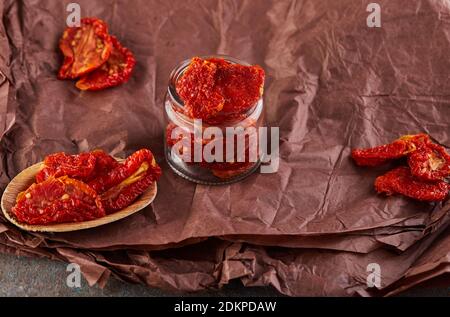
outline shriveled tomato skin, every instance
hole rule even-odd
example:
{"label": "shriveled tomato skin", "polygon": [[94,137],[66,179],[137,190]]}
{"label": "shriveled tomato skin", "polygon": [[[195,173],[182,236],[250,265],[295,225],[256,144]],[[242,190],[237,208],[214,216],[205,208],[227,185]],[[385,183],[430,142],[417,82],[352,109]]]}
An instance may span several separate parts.
{"label": "shriveled tomato skin", "polygon": [[149,170],[152,174],[153,180],[158,180],[161,174],[161,169],[156,162],[153,155],[151,151],[147,149],[142,149],[137,151],[131,155],[122,163],[105,175],[99,177],[88,183],[97,193],[101,194],[124,181],[139,169],[144,162],[147,162],[149,166]]}
{"label": "shriveled tomato skin", "polygon": [[391,143],[370,148],[362,149],[352,149],[351,155],[358,166],[379,166],[391,160],[403,157],[413,152],[424,144],[429,144],[430,142],[429,136],[425,134],[417,134],[415,135],[407,135],[403,136]]}
{"label": "shriveled tomato skin", "polygon": [[89,153],[82,153],[78,155],[70,155],[63,152],[59,152],[47,156],[44,160],[44,167],[36,174],[36,182],[40,183],[51,177],[69,176],[69,177],[83,180],[93,173],[96,161],[95,157]]}
{"label": "shriveled tomato skin", "polygon": [[58,73],[58,79],[74,79],[93,71],[105,63],[108,59],[111,53],[112,47],[112,42],[108,32],[107,24],[103,21],[97,18],[82,18],[80,27],[69,27],[65,30],[59,43],[59,47],[64,56],[64,61]]}
{"label": "shriveled tomato skin", "polygon": [[106,213],[110,214],[117,211],[122,209],[128,206],[133,202],[156,180],[154,172],[150,171],[144,175],[136,182],[132,184],[127,186],[118,192],[118,194],[112,197],[102,197],[102,203],[105,207]]}
{"label": "shriveled tomato skin", "polygon": [[426,182],[418,180],[413,177],[409,168],[405,166],[402,166],[390,171],[384,175],[378,177],[375,182],[375,188],[378,193],[383,193],[388,195],[399,194],[418,200],[432,202],[445,200],[450,189],[449,184],[443,181],[435,182]]}
{"label": "shriveled tomato skin", "polygon": [[408,164],[411,169],[411,173],[417,178],[424,181],[441,181],[449,177],[450,177],[450,155],[446,152],[445,148],[437,144],[431,143],[424,144],[408,156]]}
{"label": "shriveled tomato skin", "polygon": [[32,225],[43,225],[60,223],[79,222],[91,220],[105,216],[106,214],[100,198],[95,191],[83,182],[64,176],[57,178],[50,178],[40,183],[31,185],[26,191],[19,194],[17,198],[16,204],[12,209],[12,211],[19,222]]}
{"label": "shriveled tomato skin", "polygon": [[123,46],[121,44],[115,36],[111,36],[112,48],[111,54],[107,62],[97,69],[83,77],[76,83],[76,87],[81,90],[89,90],[94,91],[116,86],[127,82],[131,76],[134,67],[136,63],[134,56],[130,50]]}
{"label": "shriveled tomato skin", "polygon": [[36,174],[36,182],[41,182],[51,177],[69,176],[69,177],[86,182],[92,181],[91,180],[107,173],[114,168],[118,166],[119,163],[112,157],[103,151],[101,150],[95,150],[91,152],[72,155],[61,152],[49,155],[45,158],[43,168]]}
{"label": "shriveled tomato skin", "polygon": [[238,118],[245,112],[252,108],[262,96],[265,76],[264,70],[259,66],[248,66],[231,63],[223,59],[217,58],[203,59],[199,57],[193,57],[187,69],[177,82],[176,87],[177,93],[184,102],[185,114],[192,118],[201,119],[210,124],[217,124],[229,121],[233,118]]}

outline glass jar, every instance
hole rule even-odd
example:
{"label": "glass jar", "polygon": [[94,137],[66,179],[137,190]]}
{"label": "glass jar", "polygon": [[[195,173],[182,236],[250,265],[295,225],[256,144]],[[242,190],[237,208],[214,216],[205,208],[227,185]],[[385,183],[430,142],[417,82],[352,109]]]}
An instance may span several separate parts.
{"label": "glass jar", "polygon": [[[167,92],[164,101],[166,124],[164,138],[166,160],[175,173],[193,182],[209,185],[228,184],[242,180],[257,170],[261,162],[261,157],[259,153],[259,128],[263,122],[263,101],[262,94],[258,101],[245,113],[233,116],[224,116],[215,123],[206,123],[190,117],[185,114],[183,102],[179,96],[176,87],[177,83],[189,65],[192,60],[184,60],[171,73]],[[231,63],[249,66],[249,64],[228,56],[217,55],[213,56],[203,56],[202,59],[220,58]]]}

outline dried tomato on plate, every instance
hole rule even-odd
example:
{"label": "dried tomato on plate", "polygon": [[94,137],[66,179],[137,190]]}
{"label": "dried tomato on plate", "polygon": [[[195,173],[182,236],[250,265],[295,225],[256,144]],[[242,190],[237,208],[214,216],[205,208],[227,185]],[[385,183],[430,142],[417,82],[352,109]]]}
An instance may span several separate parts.
{"label": "dried tomato on plate", "polygon": [[17,198],[16,205],[11,209],[19,222],[34,225],[40,225],[71,222],[79,222],[86,221],[102,217],[106,215],[102,204],[100,198],[95,191],[83,182],[65,176],[57,178],[52,177],[40,183],[31,185],[26,191],[20,193]]}
{"label": "dried tomato on plate", "polygon": [[70,155],[63,152],[60,152],[49,155],[45,158],[43,168],[36,174],[36,182],[40,183],[51,177],[67,176],[81,180],[90,176],[93,172],[95,167],[96,159],[94,156],[89,153],[83,153],[76,155]]}
{"label": "dried tomato on plate", "polygon": [[113,46],[111,39],[108,33],[108,28],[105,22],[96,18],[82,18],[80,27],[69,27],[65,30],[59,43],[59,47],[64,56],[64,61],[58,73],[58,79],[74,79],[86,74],[96,69],[104,64],[110,56]]}
{"label": "dried tomato on plate", "polygon": [[375,182],[375,188],[378,193],[384,193],[388,195],[399,194],[418,200],[431,202],[438,201],[443,201],[448,195],[450,189],[449,184],[443,181],[433,182],[427,182],[416,179],[411,173],[410,168],[403,166],[390,171],[384,175],[378,177]]}
{"label": "dried tomato on plate", "polygon": [[128,81],[131,75],[133,69],[136,63],[136,61],[131,51],[120,44],[116,37],[111,36],[111,39],[113,46],[111,54],[108,60],[103,65],[92,72],[84,76],[76,83],[76,87],[82,90],[99,90],[119,85]]}
{"label": "dried tomato on plate", "polygon": [[122,209],[130,204],[154,182],[158,180],[161,174],[161,169],[156,162],[150,150],[146,149],[141,149],[130,156],[121,164],[106,174],[92,180],[89,184],[97,193],[101,194],[101,198],[107,212],[108,213]]}
{"label": "dried tomato on plate", "polygon": [[45,158],[43,168],[36,174],[36,182],[40,183],[50,177],[68,176],[72,178],[86,182],[105,174],[114,168],[118,166],[119,163],[112,157],[103,151],[101,150],[95,150],[88,153],[82,153],[75,155],[70,155],[63,152],[56,153],[49,155]]}
{"label": "dried tomato on plate", "polygon": [[413,152],[408,155],[408,164],[411,169],[411,173],[418,179],[426,181],[441,181],[450,176],[450,155],[446,152],[445,148],[437,144],[432,143],[428,143],[423,145]]}
{"label": "dried tomato on plate", "polygon": [[401,158],[414,151],[423,144],[427,144],[430,143],[429,135],[424,134],[418,134],[414,135],[405,135],[389,144],[374,147],[365,149],[356,149],[352,150],[351,155],[358,166],[378,166],[383,164],[390,160]]}

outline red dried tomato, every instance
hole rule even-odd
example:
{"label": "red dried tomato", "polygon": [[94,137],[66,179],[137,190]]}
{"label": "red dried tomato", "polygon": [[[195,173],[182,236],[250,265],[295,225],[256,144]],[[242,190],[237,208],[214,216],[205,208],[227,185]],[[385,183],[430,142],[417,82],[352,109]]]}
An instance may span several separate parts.
{"label": "red dried tomato", "polygon": [[161,176],[161,169],[156,162],[153,155],[149,149],[142,149],[137,151],[130,156],[121,164],[104,175],[100,176],[88,183],[97,193],[103,193],[117,186],[125,187],[122,185],[129,185],[148,173],[150,173],[154,182]]}
{"label": "red dried tomato", "polygon": [[103,151],[101,150],[96,150],[89,153],[81,153],[77,155],[70,155],[63,152],[51,154],[44,159],[44,167],[36,174],[36,182],[41,182],[51,177],[69,176],[69,177],[86,182],[105,174],[114,168],[118,166],[119,163],[112,157]]}
{"label": "red dried tomato", "polygon": [[245,173],[249,170],[254,166],[254,163],[248,162],[237,162],[235,163],[210,163],[210,167],[213,174],[217,177],[222,179],[226,179],[238,176]]}
{"label": "red dried tomato", "polygon": [[408,155],[408,163],[412,174],[420,180],[429,181],[441,181],[450,176],[450,156],[442,146],[432,143],[428,143],[423,145],[413,152]]}
{"label": "red dried tomato", "polygon": [[147,163],[142,163],[142,172],[137,173],[129,177],[120,183],[120,184],[113,187],[101,195],[102,202],[105,207],[106,212],[109,214],[122,209],[128,206],[152,184],[155,179],[155,172],[151,170],[145,170]]}
{"label": "red dried tomato", "polygon": [[11,209],[19,222],[34,225],[41,225],[58,223],[87,221],[105,216],[105,211],[102,205],[100,198],[93,189],[84,183],[66,176],[56,178],[50,178],[38,184],[33,184],[25,191],[19,194],[15,206]]}
{"label": "red dried tomato", "polygon": [[389,160],[401,158],[409,153],[414,152],[421,144],[430,143],[428,135],[424,134],[419,134],[415,135],[405,135],[392,143],[371,148],[363,149],[353,149],[351,155],[358,166],[377,166],[383,164]]}
{"label": "red dried tomato", "polygon": [[42,182],[50,177],[54,177],[67,176],[81,180],[90,176],[93,172],[95,167],[96,159],[94,156],[89,153],[82,153],[78,155],[70,155],[63,152],[59,152],[47,156],[44,160],[44,167],[36,174],[36,182]]}
{"label": "red dried tomato", "polygon": [[178,81],[176,86],[177,92],[184,102],[184,106],[188,115],[192,118],[207,119],[222,110],[225,100],[224,96],[220,92],[215,89],[216,81],[217,65],[207,60],[196,57],[194,57],[184,74]]}
{"label": "red dried tomato", "polygon": [[111,54],[107,62],[97,69],[83,77],[76,83],[76,87],[82,90],[99,90],[119,85],[128,81],[131,75],[133,69],[136,63],[135,59],[131,51],[125,47],[122,46],[115,36],[111,36],[111,39],[113,46]]}
{"label": "red dried tomato", "polygon": [[378,177],[375,182],[375,188],[378,193],[384,193],[388,195],[399,194],[405,195],[405,196],[422,201],[427,201],[431,202],[444,200],[448,195],[448,193],[450,188],[448,183],[442,181],[434,182],[426,182],[415,179],[411,173],[410,169],[407,167],[399,167],[393,170],[392,170],[384,175]]}
{"label": "red dried tomato", "polygon": [[246,66],[231,63],[222,59],[214,58],[204,60],[198,57],[194,57],[185,72],[178,81],[176,85],[177,92],[183,101],[186,110],[186,114],[192,118],[202,119],[211,124],[237,116],[250,109],[258,101],[262,94],[264,81],[264,70],[258,66]]}
{"label": "red dried tomato", "polygon": [[230,63],[220,59],[215,58],[210,60],[218,65],[217,81],[216,85],[221,88],[222,94],[225,98],[225,102],[221,114],[230,115],[239,115],[253,107],[263,94],[263,89],[265,74],[264,70],[259,66],[247,66]]}
{"label": "red dried tomato", "polygon": [[112,49],[112,44],[110,36],[108,34],[108,28],[105,22],[96,18],[82,18],[80,27],[70,27],[65,30],[59,44],[60,49],[64,55],[64,61],[58,73],[58,79],[74,79],[86,74],[96,69],[105,63],[110,56]]}

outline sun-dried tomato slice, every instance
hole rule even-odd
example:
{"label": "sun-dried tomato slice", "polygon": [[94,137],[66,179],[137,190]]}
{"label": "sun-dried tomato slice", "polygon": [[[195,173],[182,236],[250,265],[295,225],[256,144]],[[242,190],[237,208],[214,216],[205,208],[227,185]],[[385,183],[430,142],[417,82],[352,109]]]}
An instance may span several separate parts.
{"label": "sun-dried tomato slice", "polygon": [[122,209],[128,206],[139,196],[158,178],[159,178],[160,172],[155,173],[154,167],[149,166],[148,162],[144,162],[136,172],[117,185],[104,192],[101,196],[102,203],[105,207],[106,212],[109,214]]}
{"label": "sun-dried tomato slice", "polygon": [[36,182],[42,182],[50,177],[68,176],[72,178],[83,180],[93,173],[95,167],[96,159],[94,156],[89,153],[83,153],[76,155],[70,155],[63,152],[59,152],[47,156],[44,160],[44,167],[36,174]]}
{"label": "sun-dried tomato slice", "polygon": [[119,163],[112,157],[103,151],[101,150],[95,150],[89,153],[82,153],[75,155],[70,155],[63,152],[55,153],[47,156],[44,160],[44,167],[36,174],[36,182],[41,182],[51,177],[69,176],[69,177],[86,182],[90,181],[95,178],[105,174],[114,168],[118,166]]}
{"label": "sun-dried tomato slice", "polygon": [[19,222],[34,225],[40,225],[71,222],[79,222],[91,220],[105,216],[105,211],[102,205],[100,198],[92,188],[80,181],[65,176],[57,178],[50,178],[40,183],[31,185],[27,190],[19,194],[15,206],[11,209]]}
{"label": "sun-dried tomato slice", "polygon": [[131,51],[125,47],[122,46],[115,36],[111,36],[111,39],[113,46],[111,54],[107,62],[97,69],[83,77],[76,83],[76,87],[82,90],[99,90],[119,85],[128,81],[131,75],[133,69],[136,63],[135,59]]}
{"label": "sun-dried tomato slice", "polygon": [[184,106],[188,116],[192,118],[206,119],[221,111],[225,102],[224,96],[221,95],[220,92],[215,89],[216,81],[217,65],[207,60],[204,60],[198,57],[194,57],[186,70],[182,76],[178,81],[176,85],[177,92],[184,102]]}
{"label": "sun-dried tomato slice", "polygon": [[74,79],[86,74],[96,69],[105,63],[110,56],[112,49],[112,44],[111,39],[108,33],[108,28],[105,22],[96,18],[82,18],[80,27],[69,27],[65,30],[59,43],[59,46],[64,56],[64,61],[58,73],[58,79]]}
{"label": "sun-dried tomato slice", "polygon": [[230,63],[220,59],[214,58],[209,61],[216,62],[218,66],[217,86],[221,87],[222,94],[225,98],[225,102],[221,114],[230,115],[237,115],[247,111],[254,106],[263,94],[263,89],[265,74],[264,70],[259,66],[248,66]]}
{"label": "sun-dried tomato slice", "polygon": [[177,92],[184,103],[186,114],[192,118],[202,119],[209,123],[217,123],[222,120],[225,121],[231,117],[236,116],[250,109],[258,101],[262,94],[264,82],[264,70],[258,66],[247,66],[234,64],[219,58],[203,59],[195,56],[191,61],[187,69],[177,82],[176,86]]}
{"label": "sun-dried tomato slice", "polygon": [[98,193],[102,194],[107,191],[116,186],[120,186],[121,183],[125,182],[124,184],[128,185],[135,182],[137,176],[141,176],[150,173],[153,180],[157,180],[161,174],[161,169],[156,162],[153,155],[149,149],[141,149],[131,155],[121,164],[106,174],[96,178],[88,184]]}
{"label": "sun-dried tomato slice", "polygon": [[412,175],[421,180],[428,181],[441,181],[450,176],[450,156],[442,146],[432,143],[428,143],[423,145],[413,152],[408,155],[408,163],[411,169]]}
{"label": "sun-dried tomato slice", "polygon": [[448,196],[449,188],[450,190],[449,184],[443,181],[433,182],[426,182],[418,180],[412,175],[410,169],[407,167],[402,166],[390,171],[384,175],[378,177],[375,182],[375,188],[378,193],[384,193],[388,195],[399,194],[418,200],[431,202],[436,201],[443,201]]}
{"label": "sun-dried tomato slice", "polygon": [[385,163],[390,160],[403,157],[410,153],[414,152],[421,144],[430,143],[429,135],[424,134],[418,134],[414,135],[406,135],[396,140],[392,143],[371,148],[363,149],[353,149],[351,155],[358,166],[378,166]]}
{"label": "sun-dried tomato slice", "polygon": [[254,163],[248,162],[237,162],[235,163],[209,163],[212,164],[208,167],[212,170],[213,175],[219,178],[224,179],[232,178],[245,173],[254,166]]}

